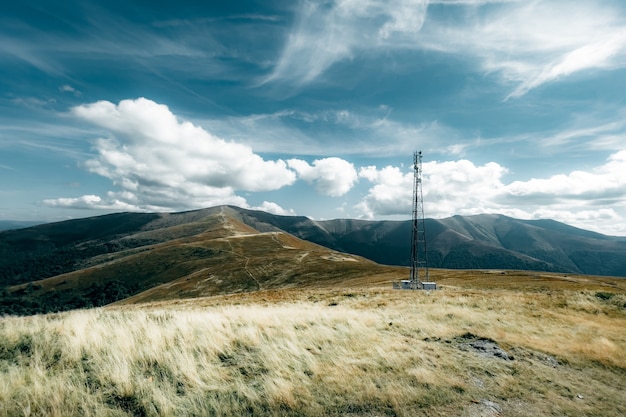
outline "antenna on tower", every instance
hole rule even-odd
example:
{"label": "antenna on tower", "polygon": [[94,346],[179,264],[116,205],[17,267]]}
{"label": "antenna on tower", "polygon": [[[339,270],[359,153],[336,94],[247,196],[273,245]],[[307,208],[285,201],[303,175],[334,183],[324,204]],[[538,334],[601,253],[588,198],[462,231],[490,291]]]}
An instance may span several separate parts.
{"label": "antenna on tower", "polygon": [[394,288],[407,289],[422,289],[426,290],[437,289],[436,283],[429,280],[428,262],[427,253],[425,223],[423,199],[422,186],[422,151],[414,152],[413,159],[414,177],[413,186],[413,194],[411,232],[410,276],[410,280],[403,280],[399,283],[394,283]]}

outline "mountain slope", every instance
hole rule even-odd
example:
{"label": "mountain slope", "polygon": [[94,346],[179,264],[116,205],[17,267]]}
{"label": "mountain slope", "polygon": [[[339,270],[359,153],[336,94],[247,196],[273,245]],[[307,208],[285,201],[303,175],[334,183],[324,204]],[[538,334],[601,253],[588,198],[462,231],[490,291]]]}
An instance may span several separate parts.
{"label": "mountain slope", "polygon": [[[52,275],[31,279],[36,272],[19,265],[25,271],[17,276],[4,276],[5,283],[13,281],[0,303],[6,312],[19,313],[43,312],[105,304],[130,297],[129,302],[164,300],[280,288],[328,285],[375,274],[385,274],[396,269],[379,265],[360,257],[344,254],[294,237],[284,232],[260,232],[232,217],[227,207],[172,214],[124,214],[97,217],[32,228],[23,234],[11,233],[0,234],[3,251],[14,250],[13,255],[29,246],[35,248],[32,257],[43,254],[39,261],[61,259],[64,263],[47,270]],[[67,268],[61,274],[55,274],[55,268]],[[24,311],[17,311],[19,302]]]}

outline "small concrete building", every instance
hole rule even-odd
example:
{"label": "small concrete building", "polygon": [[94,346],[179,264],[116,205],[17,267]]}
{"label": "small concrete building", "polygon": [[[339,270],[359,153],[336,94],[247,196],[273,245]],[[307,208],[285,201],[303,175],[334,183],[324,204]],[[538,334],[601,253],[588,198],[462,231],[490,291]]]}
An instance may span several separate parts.
{"label": "small concrete building", "polygon": [[437,284],[434,282],[421,282],[421,288],[424,290],[437,290]]}

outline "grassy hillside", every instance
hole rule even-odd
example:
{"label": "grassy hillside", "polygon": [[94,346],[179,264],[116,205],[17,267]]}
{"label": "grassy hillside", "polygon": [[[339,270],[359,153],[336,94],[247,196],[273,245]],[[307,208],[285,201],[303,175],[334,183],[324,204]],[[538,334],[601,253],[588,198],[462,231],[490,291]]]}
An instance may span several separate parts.
{"label": "grassy hillside", "polygon": [[[185,298],[252,291],[274,288],[306,287],[318,282],[339,282],[373,274],[384,274],[399,268],[382,266],[360,257],[341,253],[294,237],[283,232],[260,232],[236,220],[220,209],[170,215],[164,215],[147,223],[126,220],[125,224],[142,224],[141,228],[118,236],[113,233],[107,237],[106,244],[117,245],[115,251],[99,253],[100,244],[75,243],[75,251],[81,251],[84,245],[91,256],[77,256],[74,260],[75,270],[50,277],[8,287],[0,296],[0,314],[29,314],[61,311],[78,308],[100,306],[131,297],[130,302]],[[74,236],[98,221],[107,220],[101,218],[75,230]],[[58,231],[64,241],[70,241],[69,232]],[[105,229],[90,232],[102,236]]]}
{"label": "grassy hillside", "polygon": [[444,289],[432,293],[390,290],[389,277],[358,278],[344,285],[318,285],[303,289],[276,289],[230,295],[68,312],[43,316],[0,318],[0,416],[34,415],[45,416],[285,416],[530,416],[622,416],[626,414],[626,309],[626,284],[623,280],[504,271],[433,271],[433,276]]}

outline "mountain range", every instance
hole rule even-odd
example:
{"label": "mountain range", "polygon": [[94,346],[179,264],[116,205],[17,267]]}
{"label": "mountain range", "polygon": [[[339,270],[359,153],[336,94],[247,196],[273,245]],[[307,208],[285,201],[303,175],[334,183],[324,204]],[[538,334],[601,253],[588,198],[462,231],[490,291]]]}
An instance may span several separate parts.
{"label": "mountain range", "polygon": [[[437,268],[476,269],[513,269],[532,270],[626,277],[626,238],[609,236],[576,228],[553,220],[521,220],[495,214],[483,214],[471,216],[455,216],[441,220],[425,219],[427,253],[429,266]],[[410,265],[411,221],[391,221],[339,220],[316,221],[306,217],[280,216],[258,211],[237,209],[239,219],[257,230],[270,231],[285,231],[295,236],[336,250],[359,255],[381,264],[396,265]]]}
{"label": "mountain range", "polygon": [[[306,217],[284,216],[230,206],[220,206],[206,209],[177,213],[121,213],[40,225],[0,232],[0,313],[26,314],[102,305],[117,301],[134,302],[224,294],[277,288],[339,284],[374,276],[389,280],[405,274],[400,267],[408,265],[410,253],[411,221],[328,220],[319,222]],[[531,270],[626,277],[626,238],[608,236],[575,228],[552,220],[519,220],[500,215],[485,214],[425,221],[429,266],[434,268]]]}

